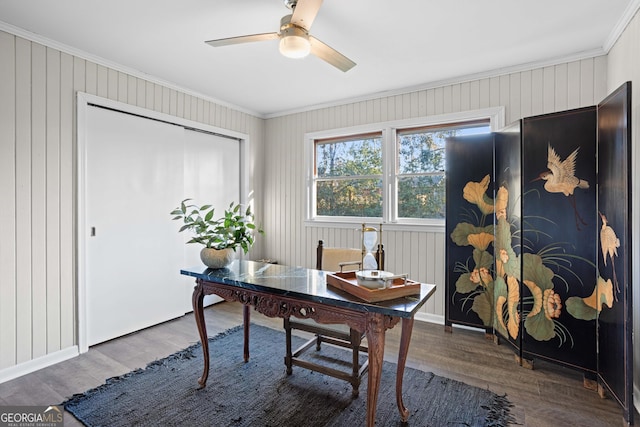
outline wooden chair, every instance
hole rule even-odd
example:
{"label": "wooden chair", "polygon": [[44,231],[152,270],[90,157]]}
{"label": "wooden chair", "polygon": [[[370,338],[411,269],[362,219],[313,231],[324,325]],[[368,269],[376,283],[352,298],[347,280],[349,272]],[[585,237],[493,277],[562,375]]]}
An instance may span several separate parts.
{"label": "wooden chair", "polygon": [[[350,382],[352,386],[352,394],[354,398],[358,396],[361,379],[368,369],[368,360],[361,365],[360,360],[361,352],[367,353],[367,347],[362,344],[364,335],[346,325],[337,324],[333,325],[321,325],[310,319],[287,318],[283,321],[286,337],[286,354],[285,359],[286,371],[288,375],[292,374],[293,365],[302,367]],[[352,271],[360,268],[362,261],[362,250],[353,248],[334,248],[324,247],[322,239],[318,243],[316,269],[330,271]],[[352,353],[352,358],[349,372],[302,359],[301,355],[315,345],[316,351],[320,351],[323,342],[350,349]],[[293,329],[309,332],[316,335],[293,352],[292,350],[291,335]],[[376,256],[377,260],[384,262],[384,253],[380,244]],[[352,268],[345,269],[348,266]]]}

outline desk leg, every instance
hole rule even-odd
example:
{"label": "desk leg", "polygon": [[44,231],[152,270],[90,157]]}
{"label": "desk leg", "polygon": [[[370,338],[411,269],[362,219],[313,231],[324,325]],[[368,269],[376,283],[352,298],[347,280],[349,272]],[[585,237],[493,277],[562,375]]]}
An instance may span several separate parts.
{"label": "desk leg", "polygon": [[249,360],[250,355],[249,354],[249,341],[250,319],[250,305],[243,305],[243,318],[244,340],[244,361],[246,364]]}
{"label": "desk leg", "polygon": [[376,408],[382,370],[385,340],[385,328],[383,315],[377,314],[370,314],[367,320],[366,333],[368,349],[369,366],[368,371],[367,408],[366,423],[367,427],[373,427],[375,423]]}
{"label": "desk leg", "polygon": [[198,283],[195,288],[192,297],[192,302],[194,313],[194,315],[200,337],[203,353],[204,367],[202,376],[198,381],[200,388],[205,388],[209,370],[209,354],[208,339],[207,335],[203,309],[203,301],[204,293],[202,284]]}
{"label": "desk leg", "polygon": [[412,331],[414,320],[413,318],[402,318],[402,324],[401,339],[400,343],[398,360],[396,378],[396,397],[398,409],[403,423],[408,421],[409,411],[404,405],[402,395],[402,391],[403,377]]}

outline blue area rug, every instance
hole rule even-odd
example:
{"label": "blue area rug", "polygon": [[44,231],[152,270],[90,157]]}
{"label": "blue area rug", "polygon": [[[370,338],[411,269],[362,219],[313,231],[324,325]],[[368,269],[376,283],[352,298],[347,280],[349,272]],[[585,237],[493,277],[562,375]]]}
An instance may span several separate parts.
{"label": "blue area rug", "polygon": [[[94,427],[103,426],[268,426],[273,427],[292,426],[359,426],[365,424],[367,380],[363,380],[358,398],[352,399],[350,383],[297,367],[289,377],[285,374],[284,361],[285,333],[257,325],[251,325],[251,360],[245,364],[242,357],[243,335],[241,327],[236,327],[210,339],[211,367],[207,388],[199,389],[197,381],[203,369],[202,351],[199,343],[165,358],[151,363],[144,369],[136,370],[122,376],[109,379],[101,386],[73,396],[63,403],[64,407],[86,426]],[[406,368],[404,378],[404,402],[410,411],[409,426],[507,426],[512,420],[509,400],[492,392],[418,370]],[[395,399],[395,363],[384,362],[376,416],[376,426],[401,426]],[[350,356],[345,350],[326,345],[318,352],[308,352],[328,363],[339,364]],[[294,347],[303,343],[301,339],[294,337]]]}

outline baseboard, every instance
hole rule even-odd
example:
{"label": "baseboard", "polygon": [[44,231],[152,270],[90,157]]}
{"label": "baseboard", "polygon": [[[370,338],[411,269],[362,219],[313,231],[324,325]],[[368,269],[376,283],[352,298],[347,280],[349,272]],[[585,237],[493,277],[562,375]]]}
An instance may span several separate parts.
{"label": "baseboard", "polygon": [[[413,319],[420,321],[443,325],[445,324],[444,317],[443,315],[437,315],[435,314],[418,312]],[[473,331],[485,333],[485,329],[481,327],[475,327],[464,325],[454,324],[453,327]]]}
{"label": "baseboard", "polygon": [[78,346],[74,346],[67,348],[20,364],[0,370],[0,384],[36,371],[46,367],[51,366],[63,361],[70,359],[79,355],[79,350]]}
{"label": "baseboard", "polygon": [[430,313],[421,312],[417,312],[414,317],[415,320],[432,323],[437,324],[444,325],[444,316]]}

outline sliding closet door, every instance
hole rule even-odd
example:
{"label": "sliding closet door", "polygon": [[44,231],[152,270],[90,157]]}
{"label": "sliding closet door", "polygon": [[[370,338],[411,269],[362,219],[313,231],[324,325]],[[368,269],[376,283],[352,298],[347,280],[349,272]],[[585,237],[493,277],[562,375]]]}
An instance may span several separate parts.
{"label": "sliding closet door", "polygon": [[[215,217],[222,216],[226,207],[232,202],[241,202],[241,193],[240,142],[239,140],[210,133],[190,130],[184,130],[184,189],[183,196],[175,202],[176,207],[183,198],[192,198],[197,205],[210,204],[215,207]],[[185,251],[183,268],[202,265],[199,256],[202,246],[198,244],[183,245]],[[193,278],[183,276],[183,284],[187,297],[185,311],[191,311],[191,296],[195,283]],[[222,299],[212,295],[205,297],[204,304],[208,305]],[[184,232],[183,236],[185,244],[192,236]],[[182,224],[174,221],[176,232]]]}
{"label": "sliding closet door", "polygon": [[86,313],[88,346],[159,323],[184,314],[185,292],[179,272],[183,258],[183,240],[169,214],[183,196],[183,128],[157,121],[97,107],[87,107],[85,177],[83,198],[86,202],[86,229],[78,231],[86,234]]}

